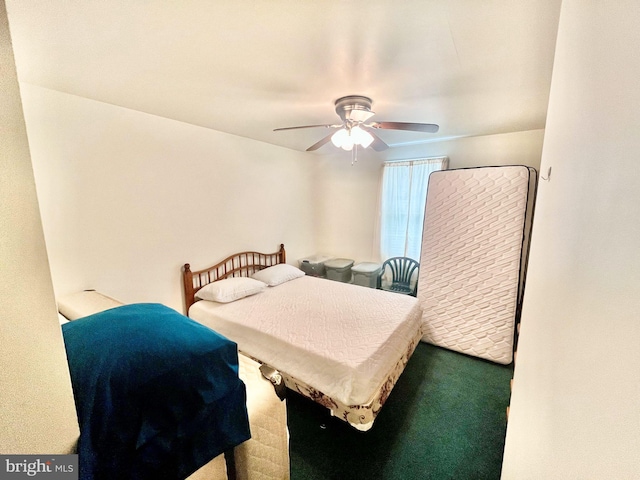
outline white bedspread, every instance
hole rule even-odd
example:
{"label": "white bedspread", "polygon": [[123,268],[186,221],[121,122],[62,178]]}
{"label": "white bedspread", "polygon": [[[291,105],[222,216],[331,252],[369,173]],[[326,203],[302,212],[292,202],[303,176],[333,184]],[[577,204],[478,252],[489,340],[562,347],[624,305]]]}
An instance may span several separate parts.
{"label": "white bedspread", "polygon": [[199,300],[189,309],[189,316],[237,342],[242,352],[298,379],[347,405],[359,405],[367,402],[382,384],[420,328],[422,311],[417,298],[329,280],[305,276],[268,289],[261,293],[227,304]]}

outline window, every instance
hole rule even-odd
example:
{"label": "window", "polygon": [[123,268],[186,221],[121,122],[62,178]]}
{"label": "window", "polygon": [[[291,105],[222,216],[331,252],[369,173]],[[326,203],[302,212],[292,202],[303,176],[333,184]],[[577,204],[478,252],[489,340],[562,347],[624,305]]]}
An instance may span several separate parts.
{"label": "window", "polygon": [[410,161],[388,162],[384,163],[381,191],[380,218],[380,251],[382,260],[398,256],[404,256],[420,261],[423,223],[429,174],[434,171],[446,169],[448,165],[448,157],[434,158]]}

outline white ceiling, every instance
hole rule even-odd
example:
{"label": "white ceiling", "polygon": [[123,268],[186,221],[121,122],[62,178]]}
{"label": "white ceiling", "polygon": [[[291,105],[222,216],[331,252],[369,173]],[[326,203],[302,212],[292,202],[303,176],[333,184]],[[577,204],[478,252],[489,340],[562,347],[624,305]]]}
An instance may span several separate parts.
{"label": "white ceiling", "polygon": [[[92,99],[302,151],[328,133],[320,128],[273,133],[277,127],[337,122],[333,101],[339,97],[352,94],[371,96],[376,116],[371,120],[439,123],[438,134],[380,131],[379,136],[392,146],[432,141],[443,138],[513,132],[544,128],[559,12],[561,0],[180,0],[6,0],[20,81]],[[331,153],[335,147],[328,144],[317,153]]]}

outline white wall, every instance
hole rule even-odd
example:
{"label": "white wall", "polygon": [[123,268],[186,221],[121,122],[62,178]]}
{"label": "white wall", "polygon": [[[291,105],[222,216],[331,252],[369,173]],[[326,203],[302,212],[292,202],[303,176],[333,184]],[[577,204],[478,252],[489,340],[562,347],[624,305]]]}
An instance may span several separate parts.
{"label": "white wall", "polygon": [[0,401],[0,454],[39,454],[72,453],[79,434],[75,408],[61,331],[58,321],[32,170],[4,1],[0,1],[0,108],[1,115],[0,142]]}
{"label": "white wall", "polygon": [[313,170],[306,154],[30,85],[22,84],[22,92],[26,119],[55,291],[57,296],[92,287],[125,302],[161,302],[182,312],[181,265],[189,262],[193,269],[204,268],[238,251],[251,250],[273,252],[284,242],[291,260],[315,250]]}
{"label": "white wall", "polygon": [[385,160],[396,160],[408,158],[420,158],[427,157],[448,156],[450,160],[449,169],[484,166],[519,165],[527,165],[537,169],[540,163],[544,133],[542,129],[472,137],[464,137],[412,146],[396,147],[383,152]]}
{"label": "white wall", "polygon": [[482,165],[519,164],[538,166],[542,141],[542,130],[462,139],[391,149],[381,155],[368,152],[352,167],[349,153],[326,156],[298,152],[23,83],[22,94],[55,291],[57,296],[91,287],[126,302],[159,301],[182,311],[180,268],[187,261],[194,269],[203,268],[228,255],[243,250],[274,251],[281,242],[286,244],[289,264],[314,253],[353,258],[358,261],[377,260],[377,204],[382,161],[421,156],[449,155],[452,168]]}
{"label": "white wall", "polygon": [[532,245],[503,468],[503,479],[640,479],[640,162],[640,87],[640,56],[637,51],[640,40],[640,9],[636,1],[596,2],[581,0],[565,0],[562,6],[541,170],[552,167],[551,182],[540,182]]}
{"label": "white wall", "polygon": [[316,157],[320,173],[316,180],[321,197],[317,212],[317,220],[320,228],[319,253],[353,259],[357,261],[379,261],[379,256],[376,238],[378,225],[377,212],[380,177],[383,161],[443,156],[449,156],[451,168],[460,168],[493,165],[526,165],[539,169],[544,130],[534,130],[504,134],[463,138],[403,147],[395,147],[379,153],[370,150],[360,155],[359,160],[352,167],[350,152],[328,156]]}

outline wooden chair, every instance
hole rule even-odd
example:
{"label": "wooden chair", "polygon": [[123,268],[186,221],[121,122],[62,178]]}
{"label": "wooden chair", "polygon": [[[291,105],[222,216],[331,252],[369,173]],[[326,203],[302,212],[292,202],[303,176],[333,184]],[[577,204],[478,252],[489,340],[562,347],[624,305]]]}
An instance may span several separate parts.
{"label": "wooden chair", "polygon": [[[414,285],[412,286],[412,279],[418,272],[420,264],[414,259],[407,257],[394,257],[387,259],[383,264],[378,279],[378,288],[384,290],[415,296],[417,295],[417,277]],[[387,269],[391,271],[391,283],[388,285],[382,285],[382,279]]]}

